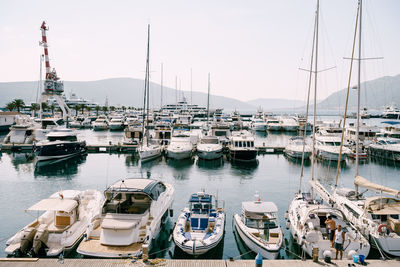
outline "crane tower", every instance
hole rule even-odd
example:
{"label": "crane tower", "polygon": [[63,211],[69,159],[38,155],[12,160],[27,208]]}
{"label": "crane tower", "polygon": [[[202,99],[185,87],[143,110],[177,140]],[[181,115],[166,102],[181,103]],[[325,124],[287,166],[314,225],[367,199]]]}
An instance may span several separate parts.
{"label": "crane tower", "polygon": [[57,75],[56,71],[54,68],[51,70],[49,58],[48,47],[46,32],[48,29],[44,20],[41,26],[42,40],[40,44],[44,49],[44,56],[46,69],[46,73],[44,83],[44,91],[41,96],[41,103],[47,101],[50,97],[54,97],[62,111],[63,115],[64,121],[66,118],[71,116],[71,112],[69,108],[64,101],[62,97],[62,93],[64,92],[64,87],[63,83]]}

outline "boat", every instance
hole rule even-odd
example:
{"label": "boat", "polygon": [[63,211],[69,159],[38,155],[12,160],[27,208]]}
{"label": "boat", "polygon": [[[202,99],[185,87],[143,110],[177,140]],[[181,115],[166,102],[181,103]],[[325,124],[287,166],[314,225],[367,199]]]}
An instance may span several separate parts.
{"label": "boat", "polygon": [[291,132],[298,131],[299,129],[299,125],[298,121],[295,118],[291,117],[283,116],[280,118],[280,122],[281,128],[283,131]]}
{"label": "boat", "polygon": [[316,142],[316,146],[315,144],[317,158],[318,157],[324,160],[334,161],[338,161],[339,159],[339,155],[341,154],[340,158],[341,161],[345,161],[347,157],[351,152],[351,150],[350,149],[346,147],[342,147],[342,153],[341,153],[340,152],[341,148],[340,147],[341,139],[339,136],[335,135],[328,134],[322,135],[324,134],[319,134],[315,136]]}
{"label": "boat", "polygon": [[203,136],[200,140],[200,141],[197,145],[197,153],[198,157],[202,159],[209,160],[218,159],[222,157],[223,149],[223,147],[218,137],[216,136]]}
{"label": "boat", "polygon": [[251,128],[255,131],[260,131],[265,132],[267,129],[267,124],[265,120],[263,110],[262,112],[261,106],[259,109],[258,107],[256,114],[252,117],[251,122]]}
{"label": "boat", "polygon": [[251,133],[245,130],[239,131],[234,131],[230,137],[228,146],[229,152],[229,156],[232,161],[238,161],[249,162],[256,161],[257,157],[257,150],[254,145],[255,138]]}
{"label": "boat", "polygon": [[[71,252],[81,240],[88,226],[101,212],[101,205],[104,200],[104,198],[100,192],[95,190],[87,190],[83,191],[73,190],[63,190],[53,194],[48,198],[42,200],[25,211],[27,212],[38,213],[38,217],[32,222],[27,225],[7,241],[5,252],[6,254],[20,257],[25,255],[54,257]],[[43,212],[39,217],[39,212]]]}
{"label": "boat", "polygon": [[143,251],[150,251],[156,238],[159,234],[163,224],[168,217],[174,198],[174,188],[169,184],[152,179],[134,178],[130,178],[118,181],[106,189],[104,193],[105,197],[105,201],[103,202],[101,215],[91,222],[86,231],[84,239],[77,248],[77,252],[82,255],[86,256],[106,258],[121,258],[136,257],[142,255]]}
{"label": "boat", "polygon": [[190,133],[190,131],[186,130],[174,130],[173,133],[170,144],[168,145],[167,152],[167,157],[170,158],[177,160],[185,159],[187,158],[191,158],[193,153],[193,144],[191,140]]}
{"label": "boat", "polygon": [[309,159],[311,155],[312,151],[312,150],[311,146],[306,143],[303,147],[303,143],[305,142],[303,137],[299,136],[295,137],[290,138],[289,144],[285,147],[284,151],[285,155],[286,155],[293,158],[297,158],[301,159],[303,155],[303,151],[304,153],[304,157],[305,159]]}
{"label": "boat", "polygon": [[92,121],[92,126],[94,131],[99,131],[106,130],[108,129],[108,125],[109,123],[107,117],[103,115],[100,115],[93,123]]}
{"label": "boat", "polygon": [[[331,258],[335,253],[335,249],[331,246],[331,242],[329,238],[329,233],[325,224],[326,219],[331,216],[337,225],[341,225],[346,234],[345,237],[343,251],[343,257],[346,258],[354,253],[364,255],[368,255],[370,248],[370,244],[353,225],[349,222],[341,211],[336,208],[332,208],[329,204],[325,204],[319,199],[313,197],[311,193],[298,193],[290,205],[286,216],[288,221],[288,226],[296,244],[300,246],[310,258],[316,253],[319,259]],[[309,183],[313,185],[319,182],[313,180]],[[315,188],[315,186],[310,187]]]}
{"label": "boat", "polygon": [[86,152],[87,150],[85,141],[78,141],[77,136],[77,132],[71,129],[61,128],[52,131],[46,135],[48,139],[35,143],[34,150],[36,154],[38,161],[52,160],[57,159],[67,158],[81,154]]}
{"label": "boat", "polygon": [[[358,136],[360,144],[360,145],[367,146],[372,143],[375,140],[376,136],[380,131],[377,127],[367,125],[364,123],[361,125],[359,125],[358,130]],[[346,128],[345,135],[345,140],[350,144],[356,144],[357,140],[357,127],[352,123]]]}
{"label": "boat", "polygon": [[277,259],[279,256],[280,250],[283,245],[284,238],[283,231],[279,225],[278,213],[278,209],[274,202],[261,201],[259,197],[256,201],[250,201],[242,202],[242,210],[241,214],[234,214],[233,219],[234,226],[236,231],[249,249],[254,252],[260,254],[265,259]]}
{"label": "boat", "polygon": [[[341,209],[350,222],[358,228],[364,237],[368,239],[373,247],[377,247],[382,257],[388,254],[396,257],[400,257],[400,222],[399,218],[400,210],[400,191],[377,184],[373,183],[366,179],[360,176],[356,176],[354,180],[356,190],[348,188],[337,188],[332,195],[331,200],[337,207]],[[359,187],[371,190],[381,194],[378,196],[365,197],[358,190]],[[382,194],[389,195],[393,197],[383,196]]]}
{"label": "boat", "polygon": [[399,139],[389,138],[377,138],[377,140],[373,143],[368,146],[368,151],[370,156],[386,160],[395,161],[400,161],[400,141]]}
{"label": "boat", "polygon": [[385,111],[383,113],[382,118],[393,119],[400,119],[400,109],[394,104],[396,103],[392,103],[391,105],[386,107]]}
{"label": "boat", "polygon": [[268,117],[266,121],[267,126],[267,130],[272,131],[280,131],[282,130],[282,126],[280,120],[274,117]]}
{"label": "boat", "polygon": [[109,129],[112,131],[119,131],[124,129],[125,125],[122,117],[115,117],[111,119],[109,123]]}
{"label": "boat", "polygon": [[216,197],[204,192],[197,192],[199,193],[192,194],[189,200],[189,207],[184,208],[178,218],[173,231],[173,238],[176,245],[178,247],[187,254],[197,256],[207,253],[214,248],[223,240],[225,230],[225,215],[224,202],[217,199]]}

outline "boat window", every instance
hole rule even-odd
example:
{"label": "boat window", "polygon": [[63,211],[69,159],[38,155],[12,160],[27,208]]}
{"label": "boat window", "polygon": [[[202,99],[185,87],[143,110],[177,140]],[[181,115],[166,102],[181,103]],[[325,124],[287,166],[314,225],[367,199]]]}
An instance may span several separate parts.
{"label": "boat window", "polygon": [[246,141],[243,141],[243,147],[244,147],[248,146],[246,145]]}
{"label": "boat window", "polygon": [[247,141],[247,147],[252,147],[252,142],[251,141]]}
{"label": "boat window", "polygon": [[239,147],[242,147],[243,146],[242,142],[237,142],[239,143]]}
{"label": "boat window", "polygon": [[390,215],[390,217],[394,219],[399,220],[399,214],[394,214]]}
{"label": "boat window", "polygon": [[201,142],[203,144],[218,144],[218,139],[214,138],[216,139],[212,138],[204,138],[206,139],[202,139]]}
{"label": "boat window", "polygon": [[250,228],[263,229],[270,229],[277,228],[278,226],[276,219],[272,219],[268,220],[258,219],[246,218],[246,226]]}
{"label": "boat window", "polygon": [[56,137],[48,137],[49,142],[50,141],[54,141],[58,140],[63,141],[77,141],[77,137],[75,136],[60,136]]}

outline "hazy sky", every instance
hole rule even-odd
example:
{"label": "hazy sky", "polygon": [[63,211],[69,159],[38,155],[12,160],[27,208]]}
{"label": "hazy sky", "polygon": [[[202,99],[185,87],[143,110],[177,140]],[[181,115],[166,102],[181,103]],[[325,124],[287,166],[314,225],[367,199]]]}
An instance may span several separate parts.
{"label": "hazy sky", "polygon": [[[298,71],[299,67],[307,68],[310,56],[314,15],[316,0],[237,1],[233,0],[171,1],[164,0],[128,1],[75,0],[61,1],[1,0],[0,5],[0,81],[26,81],[37,80],[39,76],[39,59],[42,49],[38,44],[41,37],[40,26],[43,19],[49,25],[48,37],[51,63],[63,80],[74,81],[85,81],[116,77],[130,77],[143,79],[144,75],[146,46],[146,24],[151,23],[151,77],[154,82],[160,82],[160,63],[164,62],[164,84],[174,88],[176,74],[181,81],[182,89],[190,90],[190,69],[193,68],[193,90],[207,92],[207,73],[211,72],[213,94],[229,96],[242,100],[249,100],[257,98],[274,98],[305,99],[307,72]],[[336,66],[336,68],[320,75],[319,99],[345,87],[348,74],[349,62],[341,58],[350,56],[357,0],[321,0],[320,45],[320,69]],[[400,0],[364,0],[364,55],[369,57],[384,56],[384,60],[367,62],[363,70],[362,80],[369,80],[385,75],[396,75],[400,73]]]}

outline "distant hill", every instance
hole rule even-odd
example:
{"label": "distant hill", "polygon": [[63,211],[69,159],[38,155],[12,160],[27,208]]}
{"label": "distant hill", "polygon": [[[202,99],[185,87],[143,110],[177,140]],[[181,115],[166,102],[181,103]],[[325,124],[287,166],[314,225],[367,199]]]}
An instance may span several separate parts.
{"label": "distant hill", "polygon": [[[64,81],[66,95],[69,96],[70,92],[74,92],[79,97],[99,103],[99,105],[104,105],[107,96],[110,105],[118,106],[122,105],[140,107],[143,105],[143,92],[144,80],[128,78],[113,78],[104,80],[90,81]],[[400,103],[400,75],[395,76],[387,76],[361,84],[361,105],[373,109],[380,109],[384,106],[393,102]],[[304,110],[305,103],[297,100],[277,99],[269,99],[261,98],[245,102],[232,98],[221,96],[211,95],[210,100],[210,108],[222,108],[227,111],[236,109],[255,112],[257,108],[261,106],[264,111],[291,110]],[[16,98],[22,98],[27,104],[35,102],[38,85],[38,81],[30,81],[28,82],[0,82],[0,107]],[[334,110],[344,107],[346,90],[344,89],[331,95],[318,103],[318,109],[327,109]],[[163,103],[175,103],[177,94],[180,100],[184,95],[190,104],[190,91],[176,91],[175,89],[164,87],[163,94]],[[150,83],[150,106],[159,108],[161,99],[160,89],[160,85],[155,83]],[[201,92],[193,91],[193,104],[197,104],[205,107],[207,103],[207,94]],[[349,101],[352,110],[356,105],[356,90],[352,89]]]}

